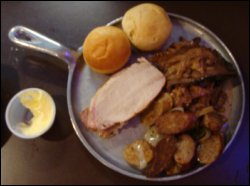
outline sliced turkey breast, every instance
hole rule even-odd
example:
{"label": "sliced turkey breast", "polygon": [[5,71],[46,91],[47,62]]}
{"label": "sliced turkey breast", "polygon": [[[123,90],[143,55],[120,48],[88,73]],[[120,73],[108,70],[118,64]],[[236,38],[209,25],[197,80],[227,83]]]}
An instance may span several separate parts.
{"label": "sliced turkey breast", "polygon": [[99,131],[108,129],[116,124],[126,122],[147,107],[152,100],[158,95],[165,83],[165,78],[163,74],[156,68],[152,65],[144,58],[138,58],[139,63],[135,63],[128,67],[111,76],[109,80],[97,91],[95,95],[92,99],[89,108],[82,111],[81,115],[81,119],[85,126],[90,129]]}

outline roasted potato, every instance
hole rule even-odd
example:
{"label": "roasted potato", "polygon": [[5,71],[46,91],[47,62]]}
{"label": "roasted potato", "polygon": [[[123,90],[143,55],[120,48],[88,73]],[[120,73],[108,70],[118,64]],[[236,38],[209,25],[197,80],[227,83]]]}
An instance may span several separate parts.
{"label": "roasted potato", "polygon": [[221,128],[224,122],[225,122],[223,116],[220,115],[215,112],[210,112],[212,113],[209,113],[205,115],[204,114],[203,120],[203,124],[204,126],[212,131],[219,131]]}
{"label": "roasted potato", "polygon": [[149,108],[145,110],[142,114],[141,120],[144,125],[149,126],[153,125],[155,122],[159,117],[161,115],[165,112],[171,109],[173,105],[173,101],[169,93],[165,93],[159,97]]}
{"label": "roasted potato", "polygon": [[173,112],[169,112],[159,117],[157,121],[156,122],[156,126],[158,130],[159,133],[164,134],[177,134],[186,131],[190,129],[194,126],[196,121],[196,117],[195,113],[190,112],[186,112],[174,111]]}
{"label": "roasted potato", "polygon": [[224,143],[223,136],[218,132],[223,132],[222,127],[229,115],[231,108],[231,102],[232,94],[231,90],[233,85],[227,83],[225,76],[236,74],[235,70],[214,49],[207,48],[198,43],[202,40],[198,38],[191,41],[180,39],[180,42],[174,43],[165,51],[149,56],[150,61],[163,73],[166,78],[165,87],[160,94],[141,115],[141,120],[143,124],[150,126],[144,137],[153,150],[153,157],[146,168],[142,172],[148,177],[162,176],[163,170],[168,176],[182,173],[192,168],[194,170],[202,164],[209,164],[215,161],[219,156],[223,149]]}
{"label": "roasted potato", "polygon": [[199,142],[202,142],[207,139],[211,136],[211,131],[209,129],[205,128],[203,128],[203,135],[199,137],[201,138],[198,139]]}
{"label": "roasted potato", "polygon": [[163,137],[163,136],[159,134],[157,129],[154,125],[153,127],[150,127],[147,131],[144,136],[144,138],[151,146],[155,147],[158,143]]}
{"label": "roasted potato", "polygon": [[185,165],[181,165],[177,163],[174,162],[172,166],[171,168],[170,166],[170,168],[166,170],[166,174],[169,176],[179,174],[190,169],[192,164],[190,163]]}
{"label": "roasted potato", "polygon": [[174,154],[176,151],[176,138],[173,136],[168,136],[164,138],[157,144],[157,145],[154,152],[154,156],[152,160],[144,171],[147,177],[152,177],[156,176],[164,170],[169,168],[172,164],[171,165],[173,158]]}
{"label": "roasted potato", "polygon": [[186,134],[183,134],[178,137],[177,148],[177,150],[174,156],[175,161],[179,164],[181,165],[185,165],[189,163],[190,163],[193,158],[195,154],[195,150],[196,146],[195,142],[192,138],[192,137]]}
{"label": "roasted potato", "polygon": [[173,166],[166,170],[166,174],[169,176],[174,175],[181,173],[181,165],[174,163]]}
{"label": "roasted potato", "polygon": [[198,148],[198,161],[203,164],[209,164],[215,161],[219,156],[222,151],[223,147],[223,137],[219,134],[213,134],[207,139],[201,142],[200,146]]}
{"label": "roasted potato", "polygon": [[204,108],[203,108],[200,110],[196,112],[196,116],[199,117],[200,117],[209,113],[214,112],[216,111],[214,110],[213,106],[209,106]]}
{"label": "roasted potato", "polygon": [[162,109],[162,113],[169,111],[173,106],[173,100],[170,94],[166,92],[167,93],[162,94],[162,95],[158,101],[157,102],[160,106],[161,104]]}
{"label": "roasted potato", "polygon": [[144,140],[137,140],[127,146],[124,150],[123,156],[124,154],[124,159],[131,165],[138,169],[144,169],[151,160],[152,160],[153,156],[153,151],[150,145]]}

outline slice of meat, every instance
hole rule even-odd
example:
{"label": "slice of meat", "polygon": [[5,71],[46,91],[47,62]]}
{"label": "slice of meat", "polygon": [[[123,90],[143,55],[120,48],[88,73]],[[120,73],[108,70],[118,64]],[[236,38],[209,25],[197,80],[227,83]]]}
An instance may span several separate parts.
{"label": "slice of meat", "polygon": [[87,108],[83,110],[80,114],[80,116],[82,123],[86,123],[90,124],[85,126],[90,130],[95,131],[96,131],[100,137],[104,138],[108,138],[118,133],[118,130],[123,127],[126,123],[127,122],[123,122],[117,123],[110,127],[104,130],[97,130],[94,123],[90,121],[88,117],[89,111],[89,109]]}
{"label": "slice of meat", "polygon": [[115,135],[119,132],[119,128],[120,130],[126,123],[127,122],[123,122],[115,124],[113,126],[108,128],[104,130],[99,130],[97,131],[99,136],[103,138],[108,138]]}
{"label": "slice of meat", "polygon": [[174,156],[175,161],[179,164],[181,165],[185,165],[191,162],[191,161],[195,154],[195,143],[191,136],[190,136],[186,134],[181,134],[183,135],[179,136],[177,144],[177,150]]}
{"label": "slice of meat", "polygon": [[82,122],[83,123],[84,123],[87,128],[92,130],[96,130],[96,127],[94,123],[92,122],[91,121],[89,113],[89,108],[85,108],[80,114],[80,118]]}
{"label": "slice of meat", "polygon": [[157,145],[155,149],[153,160],[151,161],[145,170],[145,172],[146,176],[150,177],[154,177],[161,173],[164,169],[168,169],[169,168],[167,167],[172,165],[172,162],[173,156],[176,150],[176,138],[173,136],[168,136],[164,138],[157,144]]}
{"label": "slice of meat", "polygon": [[165,83],[165,78],[163,74],[157,69],[147,61],[143,58],[144,59],[138,59],[139,63],[136,63],[125,69],[124,69],[110,77],[110,79],[100,88],[92,99],[87,113],[85,109],[81,114],[81,117],[83,122],[87,128],[94,130],[105,130],[111,127],[117,123],[125,122],[133,117],[140,112],[158,95]]}
{"label": "slice of meat", "polygon": [[198,161],[203,164],[209,164],[215,161],[219,156],[223,148],[223,137],[219,134],[214,134],[207,139],[202,142],[201,143],[198,149]]}
{"label": "slice of meat", "polygon": [[194,126],[196,121],[196,117],[195,113],[190,112],[186,112],[174,111],[173,112],[169,112],[161,116],[156,122],[156,127],[158,128],[158,132],[162,134],[177,134],[185,131],[190,129]]}

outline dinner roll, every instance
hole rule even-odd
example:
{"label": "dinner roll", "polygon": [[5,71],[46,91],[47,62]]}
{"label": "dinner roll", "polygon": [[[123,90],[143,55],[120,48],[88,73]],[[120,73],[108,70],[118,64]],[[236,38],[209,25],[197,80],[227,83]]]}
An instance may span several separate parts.
{"label": "dinner roll", "polygon": [[147,3],[141,4],[134,7],[128,10],[125,14],[122,21],[122,27],[125,32],[134,46],[143,51],[150,51],[159,49],[170,35],[172,30],[172,24],[165,10],[159,6],[154,4]]}
{"label": "dinner roll", "polygon": [[112,26],[102,26],[94,29],[88,34],[84,42],[83,47],[83,55],[85,62],[89,65],[91,69],[97,72],[107,74],[112,73],[118,70],[123,67],[128,60],[131,53],[131,48],[130,43],[125,33],[120,29],[116,27]]}

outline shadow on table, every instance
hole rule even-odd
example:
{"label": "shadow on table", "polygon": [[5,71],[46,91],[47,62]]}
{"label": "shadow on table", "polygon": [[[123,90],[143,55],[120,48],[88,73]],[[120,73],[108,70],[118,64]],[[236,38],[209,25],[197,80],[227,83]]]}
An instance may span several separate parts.
{"label": "shadow on table", "polygon": [[54,141],[58,141],[66,139],[72,132],[74,132],[72,127],[71,120],[70,122],[68,111],[66,97],[61,95],[55,95],[57,96],[53,96],[56,106],[56,115],[54,123],[51,129],[41,137],[45,139],[45,140]]}
{"label": "shadow on table", "polygon": [[26,51],[27,55],[22,61],[22,65],[20,66],[20,70],[22,74],[24,74],[28,77],[35,81],[48,82],[53,85],[64,87],[66,86],[68,74],[68,69],[66,63],[61,60],[58,59],[48,55],[36,53],[28,51]]}
{"label": "shadow on table", "polygon": [[13,68],[9,66],[1,64],[1,147],[5,146],[4,145],[8,140],[11,135],[11,132],[8,130],[5,119],[5,112],[7,105],[9,101],[20,89],[19,80],[17,71]]}

